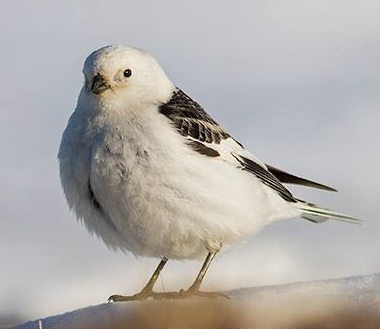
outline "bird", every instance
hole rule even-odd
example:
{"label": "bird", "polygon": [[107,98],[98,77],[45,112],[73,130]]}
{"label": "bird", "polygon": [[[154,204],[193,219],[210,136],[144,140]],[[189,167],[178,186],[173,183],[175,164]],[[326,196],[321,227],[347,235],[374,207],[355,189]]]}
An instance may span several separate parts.
{"label": "bird", "polygon": [[[216,254],[248,240],[269,224],[279,221],[299,217],[318,224],[330,219],[357,223],[357,219],[296,198],[283,184],[295,184],[330,191],[337,191],[328,186],[294,175],[265,163],[258,159],[211,117],[201,105],[172,83],[154,57],[145,51],[138,48],[119,45],[109,45],[96,50],[87,57],[83,67],[84,83],[79,95],[75,110],[70,117],[61,139],[58,155],[61,182],[69,207],[90,232],[103,240],[108,247],[115,250],[128,251],[137,256],[158,258],[160,262],[150,279],[141,291],[130,296],[116,294],[109,297],[109,301],[123,301],[167,298],[171,299],[201,296],[213,298],[221,293],[200,291],[200,286],[209,267]],[[188,288],[175,292],[155,292],[154,286],[163,268],[169,259],[178,260],[205,259],[195,280]]]}

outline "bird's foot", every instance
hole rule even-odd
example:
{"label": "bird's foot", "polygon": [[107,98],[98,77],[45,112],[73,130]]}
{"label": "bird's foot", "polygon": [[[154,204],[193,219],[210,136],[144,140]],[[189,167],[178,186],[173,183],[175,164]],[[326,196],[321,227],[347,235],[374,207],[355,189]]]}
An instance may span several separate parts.
{"label": "bird's foot", "polygon": [[139,301],[146,300],[149,298],[154,298],[152,297],[156,294],[154,291],[150,290],[142,290],[142,291],[138,293],[131,296],[117,295],[112,295],[108,298],[108,302],[112,302],[129,301]]}
{"label": "bird's foot", "polygon": [[110,296],[108,299],[109,302],[132,301],[140,301],[149,299],[160,300],[172,300],[185,299],[197,297],[212,299],[223,298],[230,299],[228,295],[218,292],[204,292],[197,290],[181,290],[178,292],[164,292],[144,291],[144,290],[132,296],[114,295]]}

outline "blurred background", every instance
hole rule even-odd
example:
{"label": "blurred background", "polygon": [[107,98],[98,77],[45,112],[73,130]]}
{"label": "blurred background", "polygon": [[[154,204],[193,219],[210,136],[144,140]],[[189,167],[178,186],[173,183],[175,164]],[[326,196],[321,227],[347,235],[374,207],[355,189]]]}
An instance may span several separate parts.
{"label": "blurred background", "polygon": [[[267,228],[245,245],[219,257],[212,266],[204,283],[204,289],[228,289],[380,272],[380,202],[380,91],[380,2],[376,0],[292,0],[234,1],[229,3],[218,1],[63,1],[33,0],[24,2],[1,0],[0,31],[0,324],[21,322],[26,319],[38,318],[106,301],[109,295],[116,293],[134,294],[142,287],[157,264],[155,259],[137,259],[129,254],[115,254],[96,238],[90,236],[69,211],[60,186],[56,156],[61,134],[74,107],[83,80],[81,71],[84,58],[96,48],[115,43],[138,46],[154,55],[174,82],[197,101],[240,142],[266,163],[337,188],[338,194],[297,187],[290,188],[298,197],[364,219],[364,226],[357,226],[331,221],[318,225],[299,219],[279,223]],[[201,262],[168,262],[157,288],[167,290],[187,287],[195,277]]]}

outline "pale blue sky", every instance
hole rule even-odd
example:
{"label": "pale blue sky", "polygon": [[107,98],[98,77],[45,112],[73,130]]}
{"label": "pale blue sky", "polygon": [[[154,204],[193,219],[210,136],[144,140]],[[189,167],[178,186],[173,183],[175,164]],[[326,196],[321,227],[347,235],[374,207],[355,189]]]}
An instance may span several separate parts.
{"label": "pale blue sky", "polygon": [[[204,287],[220,289],[380,272],[379,170],[380,166],[380,2],[375,0],[235,1],[229,4],[218,1],[138,1],[31,1],[2,1],[0,16],[0,185],[0,317],[14,313],[26,318],[35,318],[103,302],[112,293],[134,293],[141,287],[155,266],[157,260],[137,259],[130,255],[114,254],[82,228],[68,209],[60,187],[56,156],[61,134],[74,107],[82,81],[81,71],[84,58],[93,50],[103,45],[118,43],[144,48],[155,56],[175,83],[197,100],[233,135],[260,158],[270,164],[339,188],[340,194],[334,194],[302,188],[290,188],[297,196],[365,219],[362,227],[333,222],[316,225],[301,219],[280,223],[265,230],[243,247],[219,258],[211,268]],[[167,290],[188,286],[201,265],[196,262],[172,262],[164,270],[162,284]]]}

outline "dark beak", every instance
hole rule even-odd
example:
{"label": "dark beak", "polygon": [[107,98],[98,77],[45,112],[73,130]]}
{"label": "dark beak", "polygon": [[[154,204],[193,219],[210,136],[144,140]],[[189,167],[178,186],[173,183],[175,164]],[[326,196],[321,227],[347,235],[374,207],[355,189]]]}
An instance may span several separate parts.
{"label": "dark beak", "polygon": [[110,88],[110,87],[105,80],[100,74],[98,74],[93,78],[92,82],[91,91],[97,95],[98,95]]}

